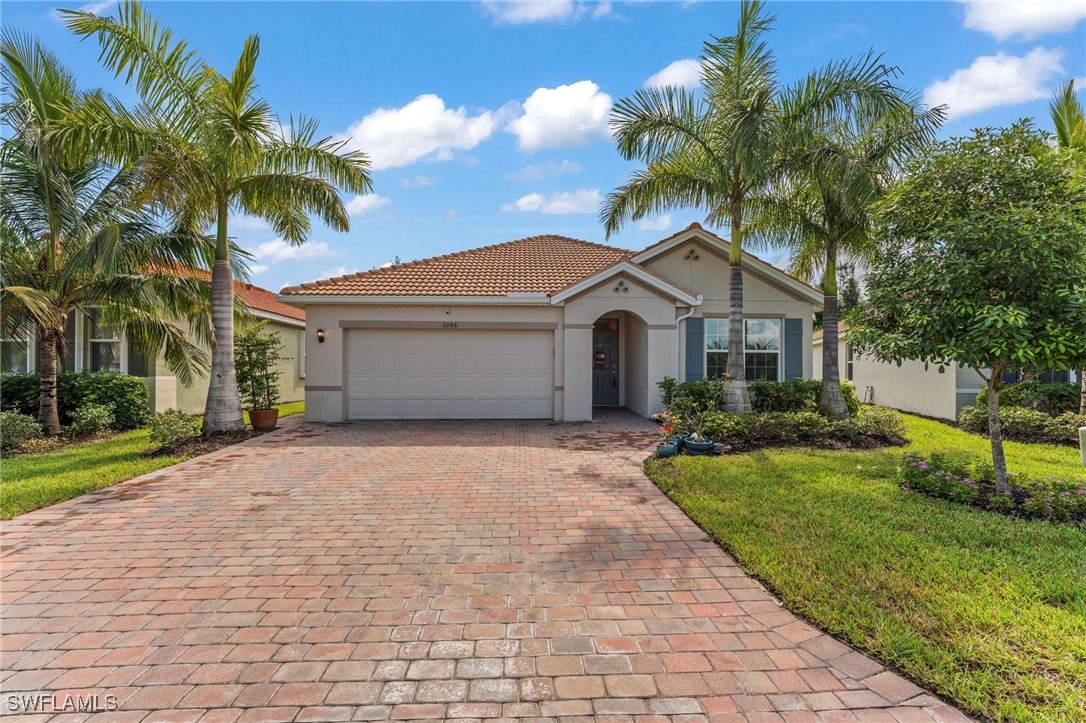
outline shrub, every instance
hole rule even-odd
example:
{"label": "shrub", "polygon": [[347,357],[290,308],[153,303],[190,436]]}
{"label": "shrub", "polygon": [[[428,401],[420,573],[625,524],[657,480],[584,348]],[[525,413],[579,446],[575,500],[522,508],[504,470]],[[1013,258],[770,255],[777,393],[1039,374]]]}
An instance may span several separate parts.
{"label": "shrub", "polygon": [[[1078,443],[1078,429],[1086,424],[1086,415],[1080,415],[1070,412],[1054,417],[1037,410],[1018,406],[1001,406],[999,413],[1001,430],[1004,438],[1024,442],[1074,445]],[[959,424],[964,430],[983,435],[988,434],[988,408],[979,406],[965,407],[959,416]]]}
{"label": "shrub", "polygon": [[[1032,380],[1019,384],[1000,394],[1000,407],[1024,407],[1038,410],[1052,416],[1056,416],[1070,412],[1077,412],[1080,398],[1080,390],[1077,384],[1069,383],[1042,383]],[[978,394],[976,404],[984,409],[987,404],[987,389]]]}
{"label": "shrub", "polygon": [[656,384],[660,391],[662,403],[665,407],[669,407],[672,403],[675,397],[678,388],[678,384],[675,378],[671,377],[666,377]]}
{"label": "shrub", "polygon": [[815,412],[773,412],[741,414],[714,412],[706,416],[705,435],[715,441],[739,447],[759,447],[808,442],[814,442],[825,436],[830,428],[830,421]]}
{"label": "shrub", "polygon": [[[150,390],[141,378],[119,373],[89,372],[60,372],[58,376],[58,411],[62,425],[70,425],[73,413],[88,403],[109,406],[113,412],[113,429],[122,430],[140,427],[146,422]],[[38,410],[40,378],[38,374],[3,375],[0,379],[0,395],[4,409],[13,409],[24,414],[36,415]]]}
{"label": "shrub", "polygon": [[86,403],[70,415],[70,421],[67,427],[68,434],[73,437],[78,437],[103,432],[112,428],[114,423],[114,416],[113,411],[109,406],[95,403]]}
{"label": "shrub", "polygon": [[282,358],[281,351],[283,347],[278,334],[263,331],[265,325],[261,323],[239,331],[235,335],[235,362],[239,397],[248,411],[268,409],[273,407],[279,402],[278,371],[275,366]]}
{"label": "shrub", "polygon": [[42,427],[34,417],[11,410],[0,411],[0,449],[7,451],[20,448],[29,440],[42,434]]}
{"label": "shrub", "polygon": [[1021,475],[1009,475],[1011,495],[1003,495],[996,492],[991,464],[987,462],[972,465],[948,460],[944,454],[936,453],[926,457],[916,452],[909,452],[902,457],[902,487],[927,495],[974,506],[996,512],[1055,521],[1086,521],[1086,479],[1063,480],[1050,477],[1045,480],[1034,480]]}
{"label": "shrub", "polygon": [[159,413],[152,415],[150,422],[150,440],[163,449],[168,449],[180,443],[199,436],[201,431],[201,421],[200,417],[187,414],[181,410],[172,408]]}
{"label": "shrub", "polygon": [[856,418],[861,434],[888,439],[904,439],[906,431],[905,423],[900,413],[890,408],[875,406],[865,406],[860,409]]}
{"label": "shrub", "polygon": [[[821,393],[822,381],[813,379],[796,379],[782,382],[759,380],[750,383],[752,410],[758,412],[797,412],[817,409]],[[855,386],[849,382],[841,381],[842,391],[850,415],[855,416],[859,411],[860,403],[855,391]]]}

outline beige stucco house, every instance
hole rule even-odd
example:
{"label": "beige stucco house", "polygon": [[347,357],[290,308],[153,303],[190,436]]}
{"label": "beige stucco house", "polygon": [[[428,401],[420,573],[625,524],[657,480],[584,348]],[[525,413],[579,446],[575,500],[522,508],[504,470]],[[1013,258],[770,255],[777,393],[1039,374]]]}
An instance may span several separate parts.
{"label": "beige stucco house", "polygon": [[[719,374],[726,366],[728,295],[728,242],[695,224],[639,252],[557,236],[539,236],[282,289],[279,300],[306,309],[306,420],[328,422],[357,419],[534,418],[574,421],[591,420],[594,406],[623,406],[647,417],[661,408],[657,383],[666,377],[688,380]],[[744,268],[748,376],[783,380],[812,375],[811,335],[813,315],[822,300],[818,291],[763,261],[747,255]]]}
{"label": "beige stucco house", "polygon": [[[985,386],[983,379],[969,367],[948,367],[942,371],[935,365],[927,365],[917,360],[904,360],[900,366],[857,355],[845,338],[848,327],[842,323],[839,344],[839,356],[843,377],[856,385],[858,395],[862,401],[939,419],[956,420],[964,407],[975,404],[977,395]],[[812,363],[815,378],[822,378],[823,337],[820,330],[814,333]],[[1059,372],[1045,375],[1044,381],[1076,381],[1075,372]]]}
{"label": "beige stucco house", "polygon": [[[151,358],[140,355],[121,330],[99,323],[93,308],[89,313],[75,313],[68,321],[65,334],[67,353],[61,360],[60,368],[65,371],[85,371],[122,372],[143,378],[151,390],[149,405],[152,413],[175,407],[192,414],[203,413],[209,384],[206,376],[199,377],[190,385],[181,384],[169,370],[162,356]],[[235,294],[255,319],[266,323],[266,330],[278,334],[283,344],[283,359],[279,366],[280,397],[282,401],[300,401],[305,397],[305,314],[302,309],[279,302],[273,292],[243,282],[235,282]],[[25,373],[39,370],[37,344],[32,342],[31,334],[19,338],[3,339],[0,349],[0,373]],[[206,272],[191,271],[192,274],[210,278]]]}

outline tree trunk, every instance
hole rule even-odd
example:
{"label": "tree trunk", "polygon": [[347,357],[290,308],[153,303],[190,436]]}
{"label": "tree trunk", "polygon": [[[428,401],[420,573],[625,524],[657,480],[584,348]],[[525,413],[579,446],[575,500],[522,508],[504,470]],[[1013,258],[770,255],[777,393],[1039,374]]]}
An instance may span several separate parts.
{"label": "tree trunk", "polygon": [[751,407],[745,374],[744,319],[742,264],[741,244],[742,240],[741,216],[737,207],[733,206],[731,225],[732,234],[729,261],[729,301],[728,373],[730,377],[724,401],[724,411],[742,413],[751,411]]}
{"label": "tree trunk", "polygon": [[59,420],[57,390],[57,354],[58,332],[54,329],[39,328],[39,343],[40,365],[39,407],[38,420],[42,425],[46,434],[51,435],[59,435],[62,431]]}
{"label": "tree trunk", "polygon": [[843,420],[850,416],[844,397],[840,381],[839,352],[838,305],[836,271],[836,248],[831,244],[827,249],[825,276],[823,284],[824,298],[822,370],[822,385],[818,412],[832,420]]}
{"label": "tree trunk", "polygon": [[992,368],[990,377],[988,381],[987,400],[990,441],[996,488],[1000,494],[1010,494],[1010,488],[1001,432],[1001,428],[999,416],[999,400],[1002,387],[1002,368]]}
{"label": "tree trunk", "polygon": [[203,421],[203,431],[204,435],[216,432],[244,429],[244,424],[238,391],[234,358],[234,298],[232,272],[229,260],[229,249],[227,233],[228,206],[221,203],[218,212],[218,228],[216,258],[212,272],[212,319],[214,330],[212,361],[208,394]]}

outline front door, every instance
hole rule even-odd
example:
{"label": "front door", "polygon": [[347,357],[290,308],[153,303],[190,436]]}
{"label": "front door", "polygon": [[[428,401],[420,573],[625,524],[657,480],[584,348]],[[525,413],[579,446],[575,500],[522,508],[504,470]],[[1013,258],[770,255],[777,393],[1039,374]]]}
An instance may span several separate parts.
{"label": "front door", "polygon": [[596,323],[593,332],[592,367],[593,379],[593,405],[619,405],[618,354],[618,329],[616,320],[605,320]]}

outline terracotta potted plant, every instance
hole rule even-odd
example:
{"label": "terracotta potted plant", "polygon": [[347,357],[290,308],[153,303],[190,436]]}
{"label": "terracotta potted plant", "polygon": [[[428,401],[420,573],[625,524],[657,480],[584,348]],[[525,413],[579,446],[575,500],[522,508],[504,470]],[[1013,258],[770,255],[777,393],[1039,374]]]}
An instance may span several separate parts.
{"label": "terracotta potted plant", "polygon": [[259,431],[270,431],[276,428],[279,410],[275,407],[279,400],[277,363],[282,360],[280,339],[276,334],[265,332],[263,323],[239,331],[235,336],[235,361],[239,393],[253,429]]}

